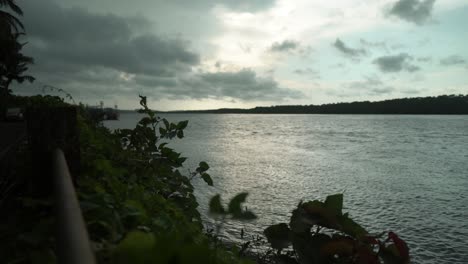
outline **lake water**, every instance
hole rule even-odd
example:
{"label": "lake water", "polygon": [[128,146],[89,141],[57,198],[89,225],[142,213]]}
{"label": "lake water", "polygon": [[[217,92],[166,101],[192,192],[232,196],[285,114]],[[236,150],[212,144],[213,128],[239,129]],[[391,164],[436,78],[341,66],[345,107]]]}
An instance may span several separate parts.
{"label": "lake water", "polygon": [[[249,191],[247,206],[260,217],[257,221],[246,223],[226,223],[225,238],[239,242],[241,227],[245,228],[247,234],[261,233],[266,226],[281,222],[288,222],[290,213],[300,200],[323,199],[329,194],[344,193],[344,206],[353,219],[365,226],[371,232],[393,230],[408,242],[414,263],[468,263],[468,116],[332,115],[264,115],[166,114],[165,117],[172,121],[190,120],[183,139],[170,142],[174,148],[188,158],[185,167],[193,170],[200,161],[206,161],[211,167],[209,171],[215,183],[215,187],[209,187],[201,180],[195,180],[196,195],[205,221],[211,221],[206,215],[209,197],[220,192],[225,202],[237,192]],[[120,120],[105,122],[109,128],[133,128],[139,118],[138,114],[122,114]]]}

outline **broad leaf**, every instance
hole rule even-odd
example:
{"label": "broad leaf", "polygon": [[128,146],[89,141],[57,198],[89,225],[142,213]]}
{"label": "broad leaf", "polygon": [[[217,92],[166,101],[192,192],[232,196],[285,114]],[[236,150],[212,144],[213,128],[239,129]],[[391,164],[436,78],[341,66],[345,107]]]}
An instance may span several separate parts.
{"label": "broad leaf", "polygon": [[210,186],[213,186],[213,181],[211,177],[208,173],[205,173],[201,174],[202,179]]}
{"label": "broad leaf", "polygon": [[203,161],[199,163],[199,167],[197,169],[198,172],[204,172],[208,170],[209,169],[209,165],[205,162]]}
{"label": "broad leaf", "polygon": [[291,244],[290,237],[290,232],[291,232],[287,224],[283,223],[281,223],[276,225],[272,225],[265,229],[263,233],[264,233],[266,237],[272,248],[279,250],[286,248]]}
{"label": "broad leaf", "polygon": [[336,195],[331,195],[326,197],[325,203],[325,207],[329,210],[333,212],[337,215],[342,215],[343,201],[343,194],[334,194]]}
{"label": "broad leaf", "polygon": [[186,128],[188,124],[188,120],[184,120],[186,121],[182,121],[177,124],[177,129],[182,130]]}
{"label": "broad leaf", "polygon": [[235,217],[236,215],[240,215],[242,212],[241,204],[244,203],[248,194],[247,192],[237,194],[235,197],[233,197],[229,203],[228,208],[228,212],[234,216]]}
{"label": "broad leaf", "polygon": [[367,235],[368,233],[364,228],[354,221],[348,217],[342,216],[338,218],[338,224],[339,228],[336,228],[339,230],[355,238],[361,237]]}
{"label": "broad leaf", "polygon": [[226,214],[225,210],[221,203],[221,198],[219,194],[217,194],[211,198],[209,205],[209,213],[212,214]]}

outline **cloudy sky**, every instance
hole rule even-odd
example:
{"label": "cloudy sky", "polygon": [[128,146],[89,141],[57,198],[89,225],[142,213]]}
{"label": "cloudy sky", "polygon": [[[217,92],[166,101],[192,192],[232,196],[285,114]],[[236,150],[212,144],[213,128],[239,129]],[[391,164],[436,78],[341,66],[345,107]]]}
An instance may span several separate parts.
{"label": "cloudy sky", "polygon": [[207,109],[225,107],[253,107],[259,105],[298,104],[315,104],[361,100],[377,100],[391,98],[468,93],[468,35],[465,30],[468,23],[468,0],[337,0],[333,1],[311,0],[197,0],[24,0],[18,2],[23,9],[27,35],[25,52],[36,60],[30,71],[38,80],[33,84],[13,87],[18,94],[40,93],[42,85],[49,85],[63,89],[72,94],[75,100],[93,105],[102,100],[108,105],[118,104],[119,108],[132,109],[138,107],[138,94],[148,95],[152,108],[164,110],[185,109]]}

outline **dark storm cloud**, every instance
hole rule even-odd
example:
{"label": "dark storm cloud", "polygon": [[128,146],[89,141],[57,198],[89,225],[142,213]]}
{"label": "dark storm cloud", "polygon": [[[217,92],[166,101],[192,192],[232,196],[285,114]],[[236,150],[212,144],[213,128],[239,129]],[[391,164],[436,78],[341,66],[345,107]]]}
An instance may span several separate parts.
{"label": "dark storm cloud", "polygon": [[466,59],[458,55],[451,55],[453,56],[449,56],[440,60],[440,64],[445,66],[458,65],[463,65],[467,63]]}
{"label": "dark storm cloud", "polygon": [[413,57],[405,53],[401,53],[397,55],[384,56],[377,58],[372,62],[377,65],[380,70],[385,73],[391,73],[405,71],[410,72],[414,72],[420,70],[418,66],[411,63]]}
{"label": "dark storm cloud", "polygon": [[[244,69],[236,72],[201,73],[174,79],[175,83],[170,79],[161,80],[160,78],[155,78],[147,76],[143,79],[134,78],[138,84],[143,85],[140,90],[145,91],[151,90],[151,93],[159,98],[176,99],[218,99],[222,100],[235,99],[239,99],[245,101],[282,101],[283,99],[298,98],[304,96],[301,92],[285,88],[279,86],[277,82],[270,78],[264,78],[257,76],[255,72],[249,69]],[[163,85],[164,80],[171,83],[168,85]]]}
{"label": "dark storm cloud", "polygon": [[187,50],[186,45],[182,40],[165,38],[149,33],[136,34],[136,29],[150,23],[142,18],[125,18],[110,14],[95,14],[79,8],[63,8],[50,1],[30,1],[23,4],[26,15],[24,20],[27,30],[29,43],[27,48],[34,57],[39,68],[43,63],[59,62],[63,64],[70,64],[70,67],[76,66],[89,67],[103,67],[131,73],[140,73],[162,75],[170,75],[180,70],[199,63],[198,55]]}
{"label": "dark storm cloud", "polygon": [[418,25],[422,25],[431,19],[431,15],[435,1],[436,0],[399,0],[392,6],[388,13],[390,15],[396,16],[406,21],[414,23]]}
{"label": "dark storm cloud", "polygon": [[196,1],[178,0],[172,0],[177,4],[183,5],[184,7],[203,8],[209,8],[213,7],[217,5],[221,5],[233,10],[240,11],[255,12],[272,6],[275,2],[275,0],[239,0],[235,1],[231,0],[223,0],[219,1],[211,0],[200,0]]}
{"label": "dark storm cloud", "polygon": [[362,56],[367,54],[366,50],[362,49],[360,49],[352,48],[346,45],[343,41],[338,38],[334,43],[333,46],[338,50],[345,55],[352,57],[357,57]]}
{"label": "dark storm cloud", "polygon": [[279,86],[277,82],[270,78],[264,78],[257,76],[255,72],[249,69],[244,69],[237,72],[228,72],[206,73],[201,74],[185,80],[183,80],[185,86],[190,87],[191,97],[193,98],[197,98],[201,95],[209,95],[213,98],[224,98],[228,97],[250,101],[256,100],[275,101],[290,98],[299,98],[303,96],[301,92],[285,88]]}
{"label": "dark storm cloud", "polygon": [[157,88],[160,87],[173,87],[177,86],[177,78],[173,77],[158,77],[143,75],[138,75],[134,77],[134,79],[135,83],[142,86],[147,87]]}
{"label": "dark storm cloud", "polygon": [[288,52],[296,49],[299,47],[299,43],[290,40],[286,40],[282,42],[277,42],[273,43],[269,50],[272,52]]}

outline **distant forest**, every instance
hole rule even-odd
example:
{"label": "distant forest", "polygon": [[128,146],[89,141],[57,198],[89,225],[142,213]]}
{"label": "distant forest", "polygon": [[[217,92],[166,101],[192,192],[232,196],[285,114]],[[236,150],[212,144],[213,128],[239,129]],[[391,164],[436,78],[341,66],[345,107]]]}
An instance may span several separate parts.
{"label": "distant forest", "polygon": [[167,113],[216,113],[223,114],[234,113],[257,114],[468,114],[468,95],[444,95],[435,97],[422,97],[395,99],[373,102],[367,101],[344,103],[338,103],[318,105],[284,105],[265,107],[257,107],[249,109],[225,108],[213,110],[200,110],[178,111],[172,111]]}

